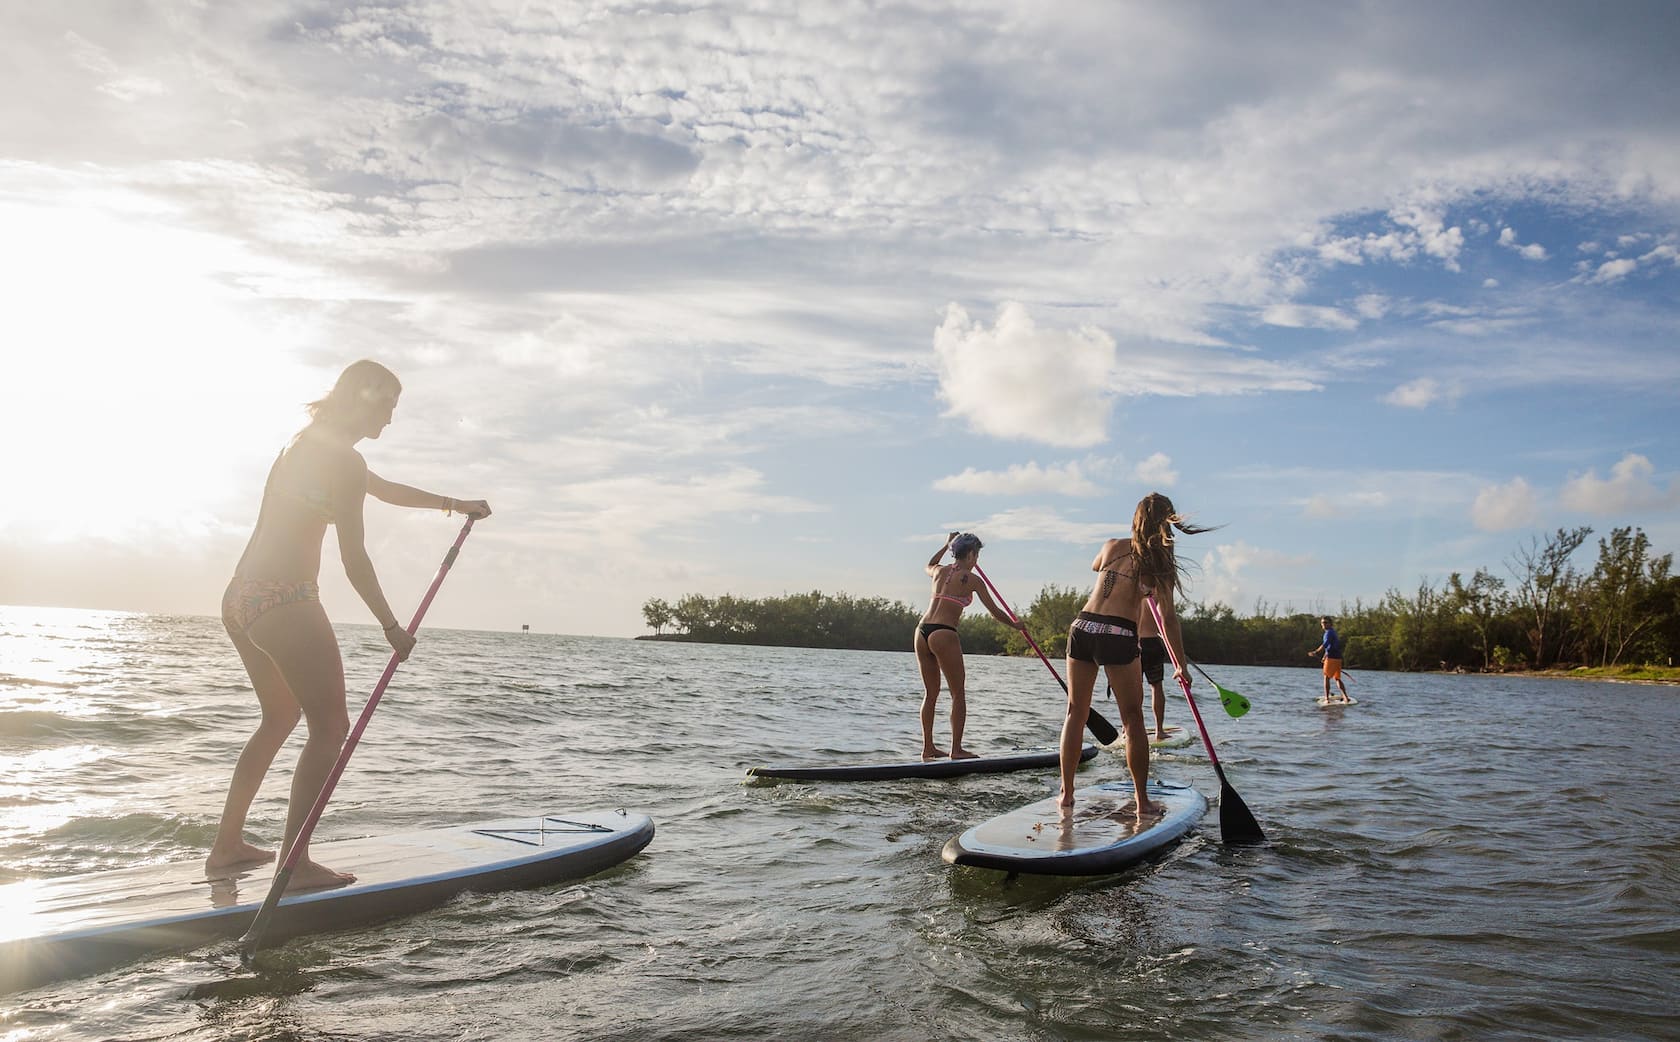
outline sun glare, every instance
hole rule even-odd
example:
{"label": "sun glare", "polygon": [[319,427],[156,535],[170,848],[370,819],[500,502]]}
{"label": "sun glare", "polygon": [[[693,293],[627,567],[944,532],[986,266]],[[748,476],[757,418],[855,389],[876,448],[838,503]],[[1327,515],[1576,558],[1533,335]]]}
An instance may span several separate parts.
{"label": "sun glare", "polygon": [[[292,361],[297,330],[275,327],[268,304],[238,281],[256,263],[238,243],[209,233],[169,225],[156,205],[138,197],[91,193],[64,206],[30,206],[0,196],[0,278],[8,288],[8,306],[0,312],[0,337],[11,395],[0,417],[0,438],[8,445],[3,482],[16,493],[0,498],[0,526],[15,533],[67,540],[88,536],[118,539],[200,525],[226,503],[226,475],[247,470],[252,445],[270,446],[285,436],[278,411],[252,412],[252,399],[306,401],[320,377]],[[277,427],[248,438],[243,432],[266,421]]]}

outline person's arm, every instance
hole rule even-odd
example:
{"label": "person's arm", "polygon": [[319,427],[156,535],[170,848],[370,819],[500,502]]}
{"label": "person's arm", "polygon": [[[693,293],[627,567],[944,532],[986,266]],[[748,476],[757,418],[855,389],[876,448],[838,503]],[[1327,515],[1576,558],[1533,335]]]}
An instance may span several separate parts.
{"label": "person's arm", "polygon": [[1005,625],[1017,630],[1025,631],[1025,622],[1019,619],[1013,619],[994,602],[984,584],[976,587],[976,592],[983,604],[993,617]]}
{"label": "person's arm", "polygon": [[1175,669],[1174,676],[1187,688],[1191,683],[1188,658],[1183,645],[1181,627],[1175,608],[1172,587],[1165,586],[1155,595],[1160,611],[1163,631],[1161,635],[1166,641],[1174,655]]}
{"label": "person's arm", "polygon": [[487,502],[480,500],[460,500],[383,479],[370,470],[366,472],[366,492],[378,499],[393,506],[442,510],[450,513],[459,512],[476,519],[488,517],[491,512]]}
{"label": "person's arm", "polygon": [[370,476],[362,457],[353,451],[335,468],[329,487],[341,558],[349,581],[383,628],[386,639],[400,659],[406,660],[416,640],[404,630],[384,595],[365,545],[364,507]]}
{"label": "person's arm", "polygon": [[937,577],[941,566],[940,563],[951,543],[960,533],[952,531],[948,536],[946,543],[931,557],[925,568],[926,573],[931,577]]}

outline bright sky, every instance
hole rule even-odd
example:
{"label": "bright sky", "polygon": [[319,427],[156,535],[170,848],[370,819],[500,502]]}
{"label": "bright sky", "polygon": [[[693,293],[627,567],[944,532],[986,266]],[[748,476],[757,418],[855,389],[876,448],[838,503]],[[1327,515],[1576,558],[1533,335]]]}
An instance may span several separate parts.
{"label": "bright sky", "polygon": [[[1084,587],[1100,540],[1125,533],[1136,499],[1155,488],[1218,532],[1186,540],[1196,599],[1317,611],[1489,566],[1556,526],[1643,526],[1660,552],[1680,549],[1680,7],[1668,2],[1303,4],[710,2],[458,3],[39,3],[0,8],[0,373],[0,602],[211,614],[252,525],[266,465],[344,364],[365,355],[389,364],[406,384],[395,422],[364,454],[384,477],[494,504],[431,612],[434,625],[616,635],[640,633],[646,598],[823,590],[925,603],[923,564],[950,528],[986,539],[982,563],[1008,599],[1027,603],[1046,582]],[[455,533],[451,518],[370,505],[370,549],[394,606],[411,611]],[[324,596],[338,621],[369,621],[329,552]]]}

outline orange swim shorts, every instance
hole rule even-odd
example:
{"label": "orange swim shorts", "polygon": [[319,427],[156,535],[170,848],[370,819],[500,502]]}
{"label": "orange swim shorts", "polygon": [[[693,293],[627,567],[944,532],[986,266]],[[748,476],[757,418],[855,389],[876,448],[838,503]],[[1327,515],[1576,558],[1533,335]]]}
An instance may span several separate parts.
{"label": "orange swim shorts", "polygon": [[1323,661],[1323,674],[1326,679],[1338,679],[1342,671],[1342,659],[1337,659],[1325,658]]}

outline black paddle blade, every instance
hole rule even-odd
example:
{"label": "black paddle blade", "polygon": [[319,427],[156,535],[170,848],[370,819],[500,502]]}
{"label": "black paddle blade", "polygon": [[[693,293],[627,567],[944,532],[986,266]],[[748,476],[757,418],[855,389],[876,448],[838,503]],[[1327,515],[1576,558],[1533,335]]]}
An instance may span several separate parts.
{"label": "black paddle blade", "polygon": [[1265,843],[1265,837],[1257,821],[1242,799],[1224,778],[1223,772],[1219,771],[1221,783],[1220,814],[1221,839],[1227,845],[1259,845]]}
{"label": "black paddle blade", "polygon": [[1120,736],[1119,731],[1093,708],[1088,714],[1086,722],[1087,728],[1101,745],[1112,745]]}

